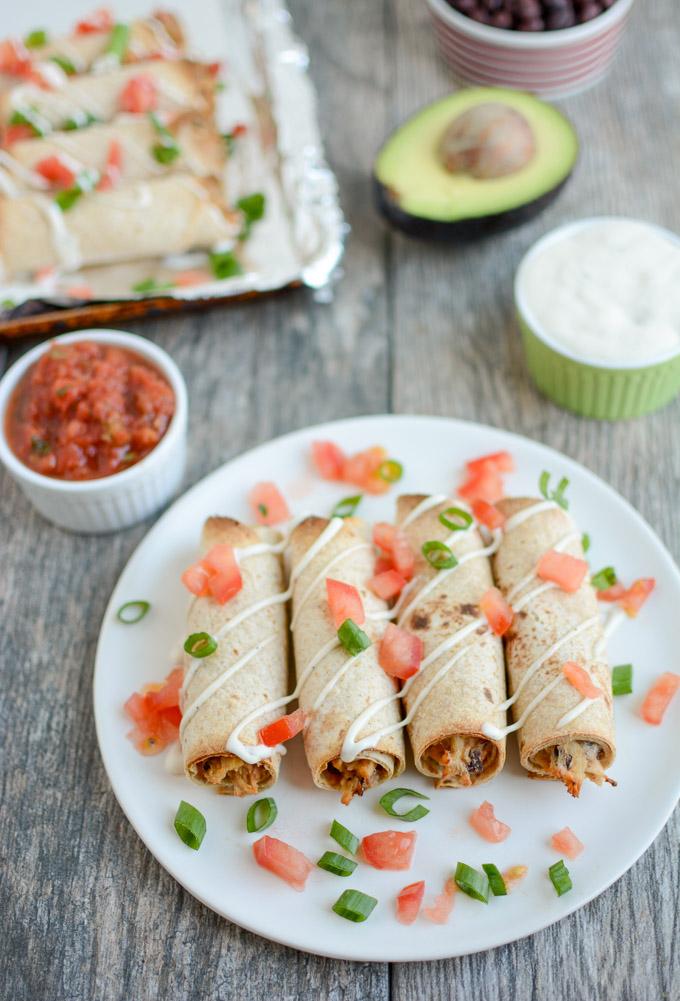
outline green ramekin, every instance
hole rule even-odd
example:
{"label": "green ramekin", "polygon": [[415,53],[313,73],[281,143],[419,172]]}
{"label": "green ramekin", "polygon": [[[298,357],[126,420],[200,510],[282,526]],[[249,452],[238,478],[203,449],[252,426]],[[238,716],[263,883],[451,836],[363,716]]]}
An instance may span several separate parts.
{"label": "green ramekin", "polygon": [[[516,308],[529,372],[540,391],[560,406],[583,416],[613,421],[634,418],[654,411],[669,403],[680,391],[680,351],[676,351],[642,365],[615,365],[584,360],[552,339],[532,317],[523,300],[520,285],[523,268],[528,260],[550,243],[567,235],[572,231],[607,219],[595,218],[568,224],[550,232],[531,247],[523,259],[516,274],[514,292]],[[653,227],[675,242],[680,242],[673,232]]]}

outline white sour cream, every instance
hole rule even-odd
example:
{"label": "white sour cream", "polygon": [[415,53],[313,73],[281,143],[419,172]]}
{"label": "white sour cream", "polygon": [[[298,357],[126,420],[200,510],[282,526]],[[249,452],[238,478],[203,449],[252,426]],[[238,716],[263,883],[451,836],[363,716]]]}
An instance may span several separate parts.
{"label": "white sour cream", "polygon": [[648,223],[611,217],[577,225],[537,246],[522,265],[518,279],[518,293],[531,321],[551,339],[584,360],[630,365],[647,362],[680,349],[680,242]]}

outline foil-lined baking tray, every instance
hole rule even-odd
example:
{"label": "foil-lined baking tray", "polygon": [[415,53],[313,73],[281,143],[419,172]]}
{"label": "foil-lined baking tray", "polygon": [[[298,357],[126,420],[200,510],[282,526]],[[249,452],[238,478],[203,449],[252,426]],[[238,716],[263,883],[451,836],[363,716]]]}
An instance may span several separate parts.
{"label": "foil-lined baking tray", "polygon": [[[146,275],[163,276],[163,267],[199,267],[208,257],[200,252],[183,255],[183,260],[147,260],[85,268],[68,275],[69,287],[89,286],[92,298],[78,299],[64,293],[65,278],[49,275],[31,283],[0,283],[0,337],[47,335],[79,327],[114,324],[122,320],[257,298],[301,285],[318,290],[329,284],[342,255],[345,225],[339,203],[337,182],[326,162],[318,122],[315,90],[308,73],[308,52],[294,32],[289,12],[280,0],[169,0],[166,6],[179,16],[188,39],[188,55],[209,62],[221,62],[225,84],[217,99],[217,125],[226,134],[238,123],[247,127],[227,165],[224,181],[229,202],[257,191],[266,193],[266,214],[253,228],[244,251],[244,274],[151,295],[131,291]],[[31,5],[13,5],[3,18],[2,35],[22,37],[38,24],[64,33],[92,7],[92,0],[65,0],[56,11],[51,0],[32,0]],[[138,0],[116,0],[112,9],[119,20],[147,15],[151,8]]]}

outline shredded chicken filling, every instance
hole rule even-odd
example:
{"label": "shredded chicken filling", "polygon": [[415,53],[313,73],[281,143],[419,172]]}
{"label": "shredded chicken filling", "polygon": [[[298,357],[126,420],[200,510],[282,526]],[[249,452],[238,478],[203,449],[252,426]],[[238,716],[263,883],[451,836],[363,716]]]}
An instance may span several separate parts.
{"label": "shredded chicken filling", "polygon": [[196,764],[196,776],[210,785],[218,786],[225,791],[233,791],[234,795],[239,796],[257,793],[260,789],[271,777],[269,772],[261,763],[249,764],[232,754],[212,755]]}
{"label": "shredded chicken filling", "polygon": [[429,747],[424,755],[423,764],[436,778],[435,784],[437,788],[448,785],[463,786],[470,786],[494,764],[498,750],[493,743],[476,737],[452,734]]}
{"label": "shredded chicken filling", "polygon": [[368,758],[359,758],[353,762],[345,763],[338,757],[329,762],[324,773],[324,778],[332,787],[341,790],[341,802],[346,806],[355,795],[362,796],[366,790],[378,785],[388,777],[386,769],[380,764]]}
{"label": "shredded chicken filling", "polygon": [[588,779],[600,785],[604,782],[614,785],[617,783],[605,774],[601,760],[604,755],[602,747],[595,742],[574,740],[544,748],[535,755],[532,762],[537,768],[564,783],[571,796],[578,797],[584,781]]}

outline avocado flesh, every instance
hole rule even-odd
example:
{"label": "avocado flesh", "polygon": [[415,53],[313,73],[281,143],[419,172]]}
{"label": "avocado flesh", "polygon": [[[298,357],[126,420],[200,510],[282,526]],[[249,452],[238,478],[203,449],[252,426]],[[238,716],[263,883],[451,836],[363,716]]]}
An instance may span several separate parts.
{"label": "avocado flesh", "polygon": [[[578,153],[578,140],[572,125],[556,109],[527,93],[497,88],[471,88],[462,90],[428,106],[408,120],[389,137],[377,157],[374,173],[376,182],[383,190],[379,195],[380,208],[390,217],[389,204],[400,214],[441,223],[454,223],[498,216],[539,201],[542,207],[547,196],[557,191],[572,172]],[[474,105],[493,101],[505,103],[523,115],[532,127],[537,151],[529,164],[511,175],[492,179],[476,179],[466,175],[449,173],[439,161],[438,146],[442,135],[452,120]],[[523,221],[524,216],[518,212],[516,222]]]}

